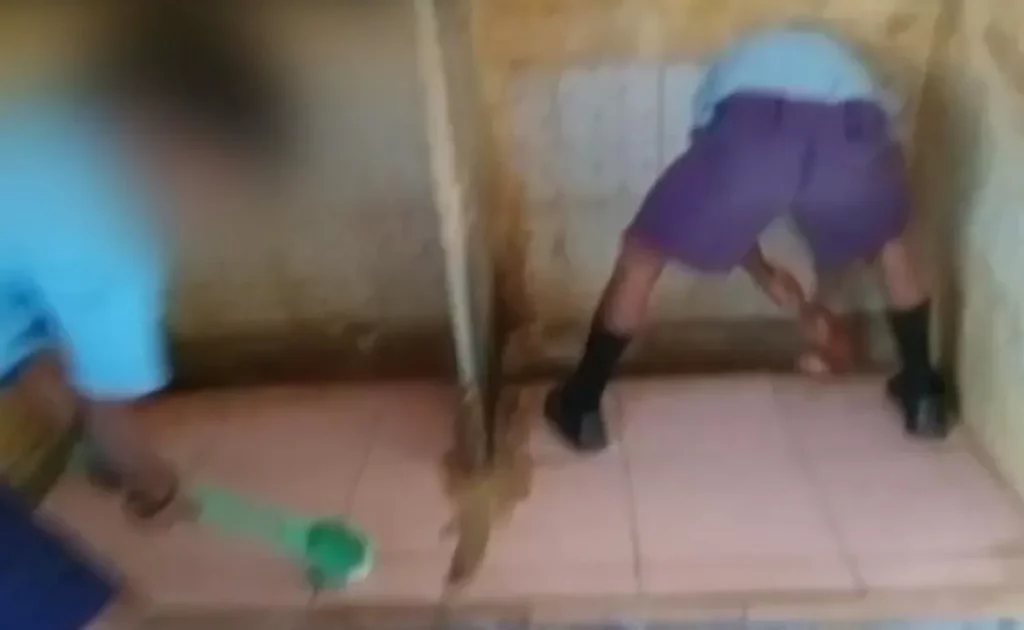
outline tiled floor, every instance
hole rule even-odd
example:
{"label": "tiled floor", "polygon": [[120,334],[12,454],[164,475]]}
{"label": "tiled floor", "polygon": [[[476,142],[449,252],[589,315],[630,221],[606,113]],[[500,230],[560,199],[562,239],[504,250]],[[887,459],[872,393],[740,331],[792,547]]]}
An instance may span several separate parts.
{"label": "tiled floor", "polygon": [[[617,439],[610,451],[586,459],[570,455],[539,424],[540,387],[520,391],[516,420],[532,424],[528,447],[533,459],[531,494],[494,533],[489,553],[474,581],[461,594],[462,601],[490,603],[669,596],[855,595],[885,590],[1024,586],[1018,555],[1024,541],[1024,520],[1015,503],[973,455],[963,434],[938,446],[904,439],[875,378],[820,384],[794,378],[737,376],[704,379],[664,378],[615,383],[607,404]],[[131,531],[114,506],[72,478],[57,489],[46,506],[78,528],[99,552],[111,558],[168,616],[195,610],[262,609],[285,614],[312,606],[326,610],[356,603],[385,606],[435,603],[455,544],[441,535],[452,509],[443,489],[441,466],[457,396],[442,385],[403,383],[312,389],[275,389],[195,395],[154,405],[146,419],[154,437],[190,480],[212,481],[304,512],[345,515],[374,535],[380,558],[371,578],[348,592],[311,595],[296,568],[256,545],[218,538],[215,532],[189,525],[161,534]],[[267,628],[288,627],[268,612]]]}

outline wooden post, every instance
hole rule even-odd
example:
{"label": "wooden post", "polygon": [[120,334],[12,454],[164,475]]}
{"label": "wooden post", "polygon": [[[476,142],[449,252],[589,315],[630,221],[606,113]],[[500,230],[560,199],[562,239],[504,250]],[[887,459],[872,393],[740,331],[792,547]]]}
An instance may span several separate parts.
{"label": "wooden post", "polygon": [[493,426],[493,339],[493,258],[490,251],[487,217],[483,215],[481,172],[481,108],[477,90],[469,20],[471,7],[465,0],[414,0],[417,47],[426,118],[434,201],[438,216],[443,250],[450,319],[463,401],[456,425],[456,455],[464,468],[477,469],[485,464],[489,451],[489,427]]}

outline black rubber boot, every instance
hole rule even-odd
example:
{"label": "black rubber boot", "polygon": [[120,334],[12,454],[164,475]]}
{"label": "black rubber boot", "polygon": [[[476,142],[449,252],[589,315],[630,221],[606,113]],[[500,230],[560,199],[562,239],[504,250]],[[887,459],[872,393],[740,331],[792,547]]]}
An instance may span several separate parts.
{"label": "black rubber boot", "polygon": [[562,387],[558,387],[549,392],[544,405],[545,416],[553,431],[573,450],[583,453],[593,453],[606,449],[609,443],[608,434],[605,423],[599,408],[591,411],[577,412],[570,410],[564,399]]}
{"label": "black rubber boot", "polygon": [[926,301],[915,307],[901,310],[894,310],[889,313],[889,320],[901,363],[901,371],[889,380],[887,387],[888,394],[899,407],[903,415],[905,431],[910,435],[923,438],[941,439],[947,436],[951,428],[948,392],[943,378],[931,365],[929,352],[930,304]]}
{"label": "black rubber boot", "polygon": [[899,373],[890,378],[887,384],[887,392],[891,400],[898,405],[903,416],[905,433],[916,437],[930,439],[944,439],[951,431],[953,424],[949,410],[949,399],[947,387],[941,375],[932,371],[927,380],[917,379],[912,383],[907,377],[905,372]]}
{"label": "black rubber boot", "polygon": [[550,392],[545,400],[544,413],[554,431],[572,449],[581,452],[596,452],[608,446],[608,433],[600,410],[602,397],[621,357],[629,343],[629,337],[609,330],[602,324],[599,315],[592,326],[585,345],[584,352],[577,367],[564,383]]}

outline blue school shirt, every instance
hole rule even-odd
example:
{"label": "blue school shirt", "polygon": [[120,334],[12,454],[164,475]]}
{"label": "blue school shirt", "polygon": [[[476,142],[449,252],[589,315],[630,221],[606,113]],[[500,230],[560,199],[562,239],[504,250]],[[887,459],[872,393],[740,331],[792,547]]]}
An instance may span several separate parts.
{"label": "blue school shirt", "polygon": [[71,381],[82,395],[98,400],[132,399],[160,389],[169,378],[163,326],[165,262],[164,250],[147,218],[154,214],[141,177],[99,109],[73,97],[47,95],[4,99],[0,104],[0,378],[15,374],[24,361],[38,351],[54,347],[63,353]]}
{"label": "blue school shirt", "polygon": [[838,36],[815,26],[790,26],[756,31],[734,41],[710,63],[694,98],[695,126],[702,126],[710,122],[717,104],[730,96],[742,92],[768,93],[798,100],[811,100],[835,103],[851,100],[872,100],[887,108],[892,105],[888,96],[882,93],[873,74],[853,48]]}

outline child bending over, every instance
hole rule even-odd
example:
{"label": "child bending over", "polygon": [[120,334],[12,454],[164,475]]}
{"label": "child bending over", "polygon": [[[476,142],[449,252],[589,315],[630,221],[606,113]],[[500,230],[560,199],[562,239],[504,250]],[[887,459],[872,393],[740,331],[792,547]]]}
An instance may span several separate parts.
{"label": "child bending over", "polygon": [[821,371],[841,357],[835,328],[818,295],[806,299],[792,275],[763,258],[757,239],[771,222],[788,212],[812,252],[819,278],[840,271],[858,260],[878,260],[888,297],[889,319],[902,368],[888,383],[888,392],[902,411],[906,431],[915,436],[944,437],[949,429],[942,380],[929,359],[929,295],[922,284],[920,270],[909,253],[905,232],[911,208],[906,165],[879,87],[862,59],[841,39],[816,27],[786,26],[756,32],[732,43],[712,61],[695,98],[697,115],[689,149],[672,163],[654,184],[624,236],[617,262],[594,318],[583,356],[573,373],[547,396],[544,412],[555,431],[576,450],[602,450],[609,441],[600,408],[601,397],[625,349],[644,322],[652,289],[669,262],[699,271],[718,274],[742,266],[776,303],[799,317],[815,352],[803,358],[805,369]]}

